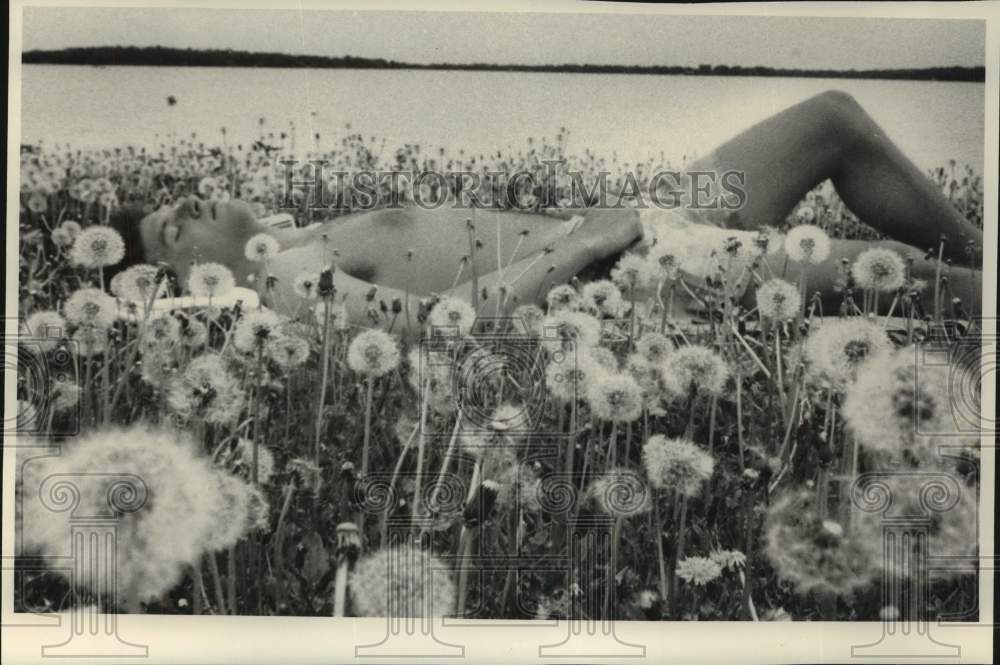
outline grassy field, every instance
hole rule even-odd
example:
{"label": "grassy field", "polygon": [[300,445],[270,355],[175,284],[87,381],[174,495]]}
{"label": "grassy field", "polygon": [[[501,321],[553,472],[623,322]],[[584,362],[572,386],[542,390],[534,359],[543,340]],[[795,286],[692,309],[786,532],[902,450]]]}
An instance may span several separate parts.
{"label": "grassy field", "polygon": [[[68,549],[70,522],[39,499],[53,473],[91,479],[76,491],[81,507],[105,512],[109,493],[85,474],[129,474],[145,483],[145,503],[119,521],[117,592],[110,598],[88,581],[74,592],[63,573],[19,563],[18,601],[25,610],[50,611],[88,603],[130,612],[295,615],[463,614],[476,617],[726,620],[872,620],[911,612],[883,605],[881,579],[896,569],[884,557],[876,507],[881,492],[893,492],[893,506],[923,509],[927,483],[959,501],[935,513],[928,541],[931,555],[975,555],[979,440],[953,419],[956,385],[979,385],[967,352],[942,365],[914,365],[915,346],[978,349],[974,326],[945,303],[927,313],[917,306],[919,291],[941,285],[913,283],[901,258],[873,254],[844,269],[845,317],[820,320],[801,276],[768,264],[769,243],[820,261],[829,237],[876,238],[877,234],[848,212],[828,185],[809,193],[779,231],[748,248],[727,243],[711,252],[717,273],[698,289],[709,305],[711,323],[695,326],[672,316],[672,295],[687,289],[684,248],[655,248],[647,259],[625,258],[605,281],[553,288],[546,310],[522,306],[513,320],[492,321],[455,300],[427,301],[421,340],[402,340],[391,333],[398,312],[373,307],[372,326],[365,330],[344,324],[335,273],[302,276],[298,288],[314,301],[316,316],[292,322],[268,311],[207,305],[157,318],[149,306],[165,274],[156,266],[135,267],[104,286],[104,270],[120,250],[107,219],[127,203],[164,204],[186,195],[250,200],[261,216],[276,212],[284,199],[283,136],[261,136],[279,150],[229,144],[224,134],[216,146],[183,139],[152,152],[128,148],[96,151],[36,147],[22,150],[19,279],[20,335],[35,345],[21,360],[22,438],[41,446],[23,455],[20,553],[52,555]],[[665,164],[623,164],[594,155],[566,155],[565,135],[527,146],[519,154],[453,155],[407,146],[397,149],[350,134],[328,155],[331,170],[542,171],[543,160],[565,159],[569,168],[620,183],[627,172],[649,174]],[[932,577],[928,612],[974,617],[977,595],[975,568],[968,564]],[[983,202],[980,176],[951,164],[929,175],[962,213],[981,227]],[[205,264],[191,287],[200,296],[224,296],[232,276]],[[738,278],[760,282],[756,309],[732,306],[732,265],[744,266]],[[575,207],[566,182],[552,181],[531,195]],[[892,323],[871,313],[879,296],[895,303]],[[581,536],[594,543],[575,559],[569,544]],[[598,552],[597,533],[611,533],[610,552]],[[346,195],[326,215],[350,211]],[[420,574],[429,565],[437,570],[433,586]],[[64,443],[62,455],[45,455],[53,442]],[[566,562],[566,571],[551,572],[551,558]],[[928,334],[944,327],[948,340]]]}

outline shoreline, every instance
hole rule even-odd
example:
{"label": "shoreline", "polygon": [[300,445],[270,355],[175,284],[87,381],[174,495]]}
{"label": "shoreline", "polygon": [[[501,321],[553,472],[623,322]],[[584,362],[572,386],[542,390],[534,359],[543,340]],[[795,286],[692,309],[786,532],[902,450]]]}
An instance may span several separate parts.
{"label": "shoreline", "polygon": [[215,68],[319,69],[503,72],[569,74],[591,74],[784,78],[815,78],[861,80],[892,80],[985,83],[985,67],[952,66],[857,70],[824,70],[700,64],[696,66],[658,65],[606,65],[587,63],[567,63],[547,65],[504,63],[412,63],[380,59],[345,56],[335,57],[237,51],[180,49],[157,47],[93,47],[55,50],[36,50],[23,52],[21,64],[90,66],[95,67],[192,67]]}

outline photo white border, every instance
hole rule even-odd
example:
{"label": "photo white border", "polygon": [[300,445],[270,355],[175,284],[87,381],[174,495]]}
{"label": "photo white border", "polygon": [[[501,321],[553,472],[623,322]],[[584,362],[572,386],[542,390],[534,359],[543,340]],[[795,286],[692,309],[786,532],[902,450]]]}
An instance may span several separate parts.
{"label": "photo white border", "polygon": [[[403,3],[387,1],[296,2],[297,9],[462,11],[716,15],[985,19],[986,23],[985,143],[984,150],[985,231],[983,304],[987,335],[995,339],[998,207],[998,126],[998,73],[1000,65],[1000,3],[810,3],[667,5],[519,1],[502,3],[466,2],[459,7],[443,0]],[[365,619],[119,615],[118,634],[130,642],[149,645],[149,658],[116,659],[121,662],[176,663],[338,663],[355,661],[354,645],[377,642],[385,635],[385,620]],[[789,663],[900,662],[905,658],[872,660],[852,657],[851,646],[875,642],[883,631],[882,623],[736,622],[620,622],[615,631],[623,641],[646,645],[646,658],[652,662]],[[27,6],[173,7],[243,9],[290,9],[280,2],[27,2],[16,0],[10,4],[8,104],[7,251],[9,259],[18,245],[18,201],[19,181],[21,10]],[[983,439],[980,542],[982,560],[979,625],[954,626],[931,624],[931,635],[941,642],[962,645],[961,656],[945,660],[951,663],[992,662],[993,616],[994,552],[993,507],[995,468],[995,441]],[[451,622],[436,632],[444,641],[465,645],[465,659],[476,664],[530,661],[583,662],[587,659],[539,659],[538,644],[557,642],[566,632],[565,622]],[[41,657],[41,645],[62,642],[70,631],[65,619],[60,627],[4,627],[0,659],[5,663],[55,662],[60,659]],[[15,463],[8,447],[3,458],[3,525],[2,622],[7,626],[11,618],[13,572],[6,563],[13,552]],[[6,336],[16,335],[17,300],[17,263],[5,262]],[[5,413],[17,412],[14,369],[5,367]],[[983,385],[984,420],[994,421],[995,382]],[[439,662],[461,662],[456,657]],[[75,657],[75,663],[92,661]]]}

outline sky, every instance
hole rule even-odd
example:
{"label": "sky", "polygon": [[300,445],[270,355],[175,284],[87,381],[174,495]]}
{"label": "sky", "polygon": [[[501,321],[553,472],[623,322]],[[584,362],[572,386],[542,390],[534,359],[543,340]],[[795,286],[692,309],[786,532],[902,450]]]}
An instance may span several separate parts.
{"label": "sky", "polygon": [[314,55],[376,57],[409,62],[552,64],[571,63],[684,66],[714,64],[814,69],[900,68],[984,64],[985,28],[982,21],[870,18],[705,16],[383,11],[338,11],[32,7],[24,10],[23,50],[116,45],[215,48]]}

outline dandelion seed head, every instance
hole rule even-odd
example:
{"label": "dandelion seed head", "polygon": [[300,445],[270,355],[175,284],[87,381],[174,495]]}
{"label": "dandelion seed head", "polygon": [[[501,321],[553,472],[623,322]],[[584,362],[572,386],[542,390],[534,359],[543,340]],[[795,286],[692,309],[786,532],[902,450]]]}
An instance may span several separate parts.
{"label": "dandelion seed head", "polygon": [[651,506],[651,500],[648,490],[638,473],[630,469],[622,468],[613,468],[593,480],[587,490],[589,496],[601,512],[615,519],[628,519],[649,510]]}
{"label": "dandelion seed head", "polygon": [[301,298],[308,300],[316,300],[319,296],[319,274],[311,272],[301,272],[295,276],[292,286],[294,293]]}
{"label": "dandelion seed head", "polygon": [[310,348],[308,342],[298,335],[284,334],[272,335],[266,343],[264,349],[268,358],[285,371],[289,371],[303,365],[310,357]]}
{"label": "dandelion seed head", "polygon": [[208,343],[208,329],[206,325],[197,319],[189,318],[186,323],[182,328],[180,342],[185,348],[195,350],[202,348]]}
{"label": "dandelion seed head", "polygon": [[64,305],[64,312],[67,320],[79,326],[85,326],[103,330],[112,327],[117,317],[117,306],[113,297],[96,288],[82,288],[75,291],[67,300]]}
{"label": "dandelion seed head", "polygon": [[225,265],[209,262],[192,265],[187,282],[188,288],[194,296],[217,298],[226,296],[235,288],[236,282],[232,273]]}
{"label": "dandelion seed head", "polygon": [[675,439],[656,434],[647,440],[643,447],[642,458],[647,475],[652,486],[658,489],[673,490],[688,496],[695,496],[712,474],[714,469],[714,458],[693,443],[684,439]]}
{"label": "dandelion seed head", "polygon": [[612,422],[632,422],[640,417],[643,404],[642,393],[635,379],[627,374],[612,374],[606,371],[598,375],[592,383],[587,387],[586,398],[595,417],[601,420]]}
{"label": "dandelion seed head", "polygon": [[581,294],[582,302],[587,309],[603,317],[616,317],[621,310],[623,303],[621,291],[615,283],[609,280],[595,280],[587,283],[583,288]]}
{"label": "dandelion seed head", "polygon": [[757,306],[761,317],[775,321],[782,321],[795,318],[800,311],[801,301],[799,290],[796,286],[780,278],[772,278],[760,285],[756,293]]}
{"label": "dandelion seed head", "polygon": [[278,334],[279,328],[283,322],[283,318],[271,310],[262,309],[247,311],[237,322],[232,334],[232,343],[235,348],[244,353],[253,353],[264,346],[271,336]]}
{"label": "dandelion seed head", "polygon": [[58,312],[50,311],[37,311],[28,316],[25,322],[26,332],[43,351],[54,350],[67,335],[67,325],[65,320]]}
{"label": "dandelion seed head", "polygon": [[586,313],[561,310],[546,317],[543,326],[546,336],[560,341],[561,347],[567,350],[574,350],[579,353],[597,346],[601,338],[601,323],[594,317]]}
{"label": "dandelion seed head", "polygon": [[144,264],[136,264],[116,274],[112,281],[111,289],[112,293],[122,299],[138,303],[148,303],[157,293],[160,284],[157,280],[158,270],[155,266]]}
{"label": "dandelion seed head", "polygon": [[[216,510],[220,502],[213,471],[186,435],[174,430],[150,428],[138,425],[127,428],[109,428],[93,430],[67,443],[60,456],[45,458],[25,468],[22,524],[26,546],[49,556],[67,556],[71,529],[88,528],[84,525],[72,525],[70,512],[54,513],[40,500],[44,490],[43,480],[63,476],[71,479],[78,503],[74,514],[103,515],[109,513],[109,490],[116,482],[121,490],[114,495],[136,508],[131,512],[121,512],[116,522],[116,588],[121,598],[137,597],[144,601],[166,592],[179,581],[185,567],[199,560],[216,527]],[[102,564],[86,549],[77,563],[88,568]],[[105,582],[100,576],[85,576],[76,583]],[[100,594],[105,588],[87,588]],[[65,576],[61,569],[55,568],[53,572]]]}
{"label": "dandelion seed head", "polygon": [[854,382],[859,368],[863,366],[871,359],[892,350],[892,344],[883,327],[860,316],[846,319],[824,319],[819,325],[812,329],[803,346],[802,350],[813,369],[824,379],[841,391]]}
{"label": "dandelion seed head", "polygon": [[350,587],[352,606],[359,617],[432,617],[452,614],[455,589],[446,565],[428,552],[410,545],[404,545],[399,547],[381,549],[357,562],[353,573]]}
{"label": "dandelion seed head", "polygon": [[466,302],[458,298],[444,297],[435,304],[428,317],[429,324],[436,334],[464,337],[470,333],[476,319],[476,311]]}
{"label": "dandelion seed head", "polygon": [[667,357],[674,349],[674,345],[665,335],[652,331],[643,333],[636,344],[636,351],[641,354],[652,363],[657,364],[664,362]]}
{"label": "dandelion seed head", "polygon": [[945,436],[949,445],[977,447],[979,440],[978,432],[964,430],[955,414],[953,377],[964,375],[962,370],[945,363],[924,362],[917,347],[905,347],[892,352],[884,353],[865,363],[857,372],[857,380],[849,387],[843,408],[844,418],[861,443],[870,448],[883,450],[916,449],[932,449]]}
{"label": "dandelion seed head", "polygon": [[512,314],[512,318],[516,321],[520,321],[521,326],[516,326],[514,330],[523,330],[529,335],[536,337],[542,335],[543,323],[545,316],[544,311],[536,305],[530,304],[528,305],[522,305],[515,308]]}
{"label": "dandelion seed head", "polygon": [[218,425],[231,424],[237,419],[242,411],[245,400],[244,392],[219,355],[215,354],[206,354],[193,359],[181,374],[171,380],[167,390],[167,405],[175,413],[183,417]]}
{"label": "dandelion seed head", "polygon": [[171,314],[166,314],[149,319],[142,331],[142,347],[146,353],[158,349],[168,349],[180,341],[181,327],[180,321]]}
{"label": "dandelion seed head", "polygon": [[876,247],[872,247],[861,252],[852,265],[851,272],[858,285],[865,289],[886,292],[894,291],[904,285],[906,270],[902,257],[895,251],[888,249]]}
{"label": "dandelion seed head", "polygon": [[[876,569],[905,576],[920,575],[920,568],[898,564],[900,557],[915,560],[930,558],[943,561],[975,560],[979,538],[979,514],[977,489],[957,480],[953,471],[931,465],[911,474],[889,474],[864,484],[856,490],[856,496],[887,491],[891,493],[891,504],[882,511],[855,510],[852,514],[852,527],[856,532],[856,539],[865,545]],[[884,524],[889,520],[909,519],[926,515],[930,518],[925,537],[899,541],[896,557],[886,557],[882,549]],[[952,578],[971,572],[969,568],[953,566],[935,570],[935,577]]]}
{"label": "dandelion seed head", "polygon": [[106,226],[89,226],[81,231],[75,240],[70,250],[70,258],[72,262],[86,268],[98,268],[117,264],[124,258],[125,246],[121,235],[113,228]]}
{"label": "dandelion seed head", "polygon": [[828,258],[831,246],[830,238],[824,230],[817,226],[809,224],[801,224],[792,228],[785,237],[785,250],[790,259],[799,263],[820,264]]}
{"label": "dandelion seed head", "polygon": [[400,353],[396,340],[388,334],[380,330],[370,329],[361,332],[352,340],[348,348],[347,359],[349,367],[355,372],[374,378],[382,376],[396,369],[400,361]]}
{"label": "dandelion seed head", "polygon": [[650,264],[646,258],[637,254],[631,253],[623,256],[615,267],[610,272],[611,281],[621,290],[627,292],[648,287],[653,280],[653,275]]}
{"label": "dandelion seed head", "polygon": [[546,299],[549,314],[559,311],[567,310],[572,311],[578,310],[582,303],[581,296],[574,287],[566,283],[552,287],[547,294]]}
{"label": "dandelion seed head", "polygon": [[252,261],[261,262],[272,260],[280,251],[280,244],[276,238],[266,233],[261,233],[255,235],[248,240],[245,247],[245,254],[246,258]]}
{"label": "dandelion seed head", "polygon": [[108,343],[106,329],[85,325],[78,328],[72,335],[73,349],[81,358],[88,358],[103,355],[107,349]]}
{"label": "dandelion seed head", "polygon": [[822,523],[815,505],[816,492],[810,489],[790,490],[771,504],[766,517],[764,527],[766,542],[765,551],[775,570],[782,578],[794,584],[799,593],[806,594],[812,591],[825,591],[843,595],[870,584],[876,570],[868,549],[856,539],[837,534]]}
{"label": "dandelion seed head", "polygon": [[547,363],[545,384],[550,393],[558,400],[566,402],[583,398],[588,385],[605,371],[587,355],[566,354],[557,359],[553,358]]}
{"label": "dandelion seed head", "polygon": [[662,366],[662,373],[664,386],[674,398],[687,398],[693,393],[715,396],[721,395],[730,374],[728,366],[719,353],[707,347],[698,345],[687,345],[679,348],[669,355]]}

